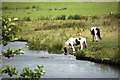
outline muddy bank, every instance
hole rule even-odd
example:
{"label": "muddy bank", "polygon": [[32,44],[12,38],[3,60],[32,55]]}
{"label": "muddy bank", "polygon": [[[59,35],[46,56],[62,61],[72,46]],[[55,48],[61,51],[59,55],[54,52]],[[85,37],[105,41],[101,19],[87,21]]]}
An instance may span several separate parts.
{"label": "muddy bank", "polygon": [[20,39],[16,40],[11,42],[13,42],[17,41],[22,42],[28,42],[28,40],[23,39]]}
{"label": "muddy bank", "polygon": [[101,59],[94,58],[90,57],[84,57],[76,56],[76,59],[79,60],[86,60],[97,63],[106,64],[116,66],[120,66],[120,61],[111,60]]}

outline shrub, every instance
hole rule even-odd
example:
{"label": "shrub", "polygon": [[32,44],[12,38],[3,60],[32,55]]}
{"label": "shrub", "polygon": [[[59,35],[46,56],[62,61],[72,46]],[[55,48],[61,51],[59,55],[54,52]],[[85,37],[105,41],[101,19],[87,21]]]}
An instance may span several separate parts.
{"label": "shrub", "polygon": [[81,20],[81,19],[80,15],[76,15],[78,14],[74,15],[74,19],[77,20]]}
{"label": "shrub", "polygon": [[36,6],[32,6],[33,9],[37,7]]}
{"label": "shrub", "polygon": [[26,21],[31,21],[30,17],[24,17],[23,20]]}
{"label": "shrub", "polygon": [[8,7],[6,6],[1,9],[8,9]]}
{"label": "shrub", "polygon": [[92,15],[92,19],[97,19],[101,18],[97,15],[93,16]]}
{"label": "shrub", "polygon": [[27,17],[26,21],[31,21],[30,17]]}
{"label": "shrub", "polygon": [[66,19],[66,15],[63,15],[56,17],[56,20],[65,20]]}
{"label": "shrub", "polygon": [[74,19],[73,15],[70,15],[69,17],[68,15],[68,19]]}
{"label": "shrub", "polygon": [[88,16],[83,16],[79,15],[75,14],[77,15],[72,15],[68,16],[68,19],[81,20],[88,20]]}

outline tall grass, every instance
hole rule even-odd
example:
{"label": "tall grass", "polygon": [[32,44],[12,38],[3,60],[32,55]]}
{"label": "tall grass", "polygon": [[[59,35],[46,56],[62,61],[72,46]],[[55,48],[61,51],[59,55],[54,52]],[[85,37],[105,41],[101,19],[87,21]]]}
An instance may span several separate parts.
{"label": "tall grass", "polygon": [[36,36],[34,37],[29,41],[27,45],[29,46],[29,49],[34,50],[46,50],[50,53],[60,53],[62,50],[63,46],[63,42],[60,40],[55,40],[57,41],[53,40],[46,38],[46,40],[43,36],[43,38],[40,38],[40,36]]}

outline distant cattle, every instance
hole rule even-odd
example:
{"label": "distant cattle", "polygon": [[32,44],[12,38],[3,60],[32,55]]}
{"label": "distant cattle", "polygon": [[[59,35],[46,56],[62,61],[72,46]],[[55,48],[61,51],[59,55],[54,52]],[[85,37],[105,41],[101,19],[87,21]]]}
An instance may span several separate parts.
{"label": "distant cattle", "polygon": [[91,31],[90,29],[91,33],[91,34],[93,38],[93,43],[94,41],[94,35],[96,38],[96,43],[98,41],[97,36],[98,36],[101,41],[102,39],[100,35],[100,29],[96,27],[91,27]]}
{"label": "distant cattle", "polygon": [[55,10],[57,10],[56,7]]}
{"label": "distant cattle", "polygon": [[53,9],[49,9],[47,10],[51,10]]}
{"label": "distant cattle", "polygon": [[58,10],[64,10],[68,8],[62,8]]}
{"label": "distant cattle", "polygon": [[114,13],[110,12],[110,16],[111,15]]}

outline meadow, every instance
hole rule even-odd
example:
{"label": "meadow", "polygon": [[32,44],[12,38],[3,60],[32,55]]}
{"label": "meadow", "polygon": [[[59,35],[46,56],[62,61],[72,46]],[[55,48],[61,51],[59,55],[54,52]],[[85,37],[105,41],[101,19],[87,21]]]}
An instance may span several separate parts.
{"label": "meadow", "polygon": [[[96,15],[100,16],[104,16],[109,14],[109,12],[118,13],[118,3],[116,2],[18,2],[20,3],[14,2],[3,2],[2,5],[2,14],[3,16],[7,16],[12,18],[13,17],[17,17],[21,19],[25,18],[26,17],[30,17],[31,20],[33,20],[44,17],[49,17],[47,18],[53,19],[57,17],[57,16],[66,15],[67,18],[70,15],[74,15],[76,14],[86,16],[92,16]],[[63,9],[61,8],[67,8],[63,10],[61,10],[59,9]],[[49,10],[50,9],[52,10]]]}
{"label": "meadow", "polygon": [[[66,40],[70,38],[71,37],[79,37],[81,36],[86,38],[87,40],[88,45],[88,49],[84,49],[89,53],[86,53],[86,56],[90,56],[93,57],[106,59],[111,60],[120,60],[120,58],[118,52],[119,48],[118,47],[118,31],[120,31],[119,27],[118,26],[118,20],[119,16],[117,15],[118,11],[118,3],[114,2],[85,2],[58,2],[48,2],[50,3],[45,2],[35,3],[36,2],[29,3],[25,2],[21,3],[16,3],[10,2],[12,3],[2,3],[2,9],[3,9],[2,13],[3,17],[15,18],[19,18],[14,22],[19,27],[19,31],[17,34],[20,40],[27,40],[28,42],[29,49],[34,50],[46,50],[50,53],[63,53],[64,43],[65,45]],[[90,28],[93,26],[99,27],[101,31],[102,41],[99,40],[98,42],[92,42],[92,37],[90,33]],[[113,11],[113,15],[108,14]],[[76,46],[77,50],[81,46]],[[65,9],[63,10],[58,10],[60,9]],[[71,50],[71,46],[70,49],[68,50]]]}

